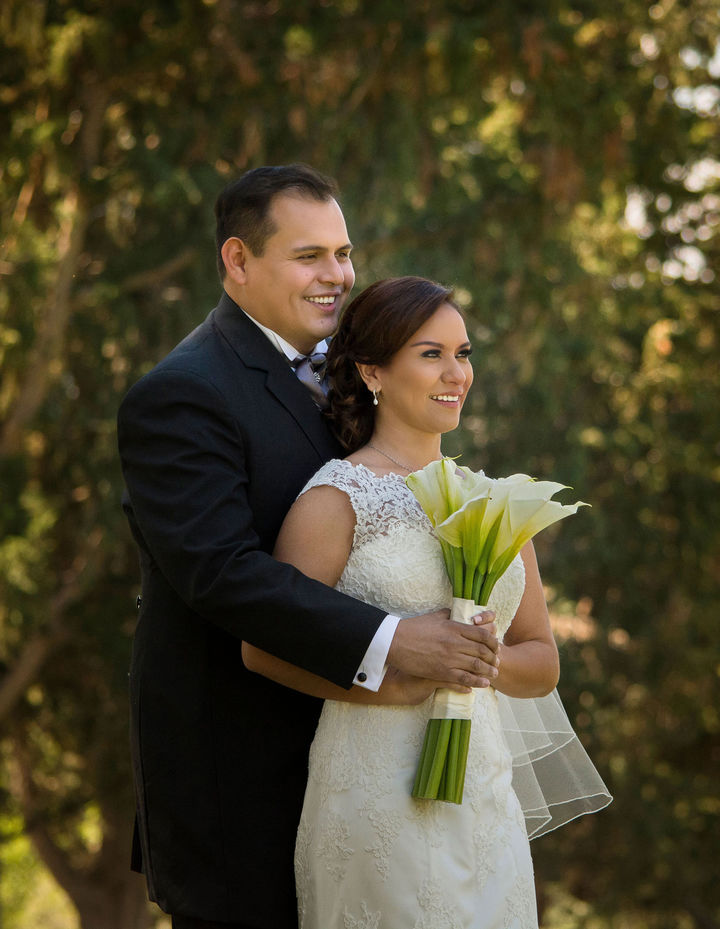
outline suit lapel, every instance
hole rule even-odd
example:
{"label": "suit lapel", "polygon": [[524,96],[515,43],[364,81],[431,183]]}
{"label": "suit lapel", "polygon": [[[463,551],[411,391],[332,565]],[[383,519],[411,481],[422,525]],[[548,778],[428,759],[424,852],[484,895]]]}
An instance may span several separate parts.
{"label": "suit lapel", "polygon": [[310,392],[300,383],[283,355],[278,351],[266,336],[225,292],[212,314],[212,322],[246,367],[264,372],[266,389],[293,417],[321,457],[326,459],[337,454],[338,448],[320,412],[312,399]]}

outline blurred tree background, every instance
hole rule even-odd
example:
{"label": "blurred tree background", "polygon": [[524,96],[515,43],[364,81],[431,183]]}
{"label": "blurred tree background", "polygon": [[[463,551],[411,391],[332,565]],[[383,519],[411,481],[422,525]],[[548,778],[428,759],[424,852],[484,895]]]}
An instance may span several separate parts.
{"label": "blurred tree background", "polygon": [[303,160],[338,178],[354,243],[358,288],[382,276],[416,272],[454,285],[468,313],[476,349],[473,406],[447,448],[494,475],[518,470],[568,483],[594,507],[539,539],[539,553],[563,658],[561,693],[585,743],[616,797],[613,805],[533,844],[545,929],[718,929],[720,904],[717,876],[720,659],[715,637],[720,609],[720,372],[718,346],[720,219],[720,12],[716,0],[373,0],[2,0],[0,7],[0,767],[0,926],[4,929],[147,929],[161,917],[128,867],[132,798],[127,748],[126,678],[138,583],[136,558],[120,508],[121,480],[115,447],[115,413],[123,391],[207,314],[220,292],[214,265],[212,206],[220,187],[250,166]]}

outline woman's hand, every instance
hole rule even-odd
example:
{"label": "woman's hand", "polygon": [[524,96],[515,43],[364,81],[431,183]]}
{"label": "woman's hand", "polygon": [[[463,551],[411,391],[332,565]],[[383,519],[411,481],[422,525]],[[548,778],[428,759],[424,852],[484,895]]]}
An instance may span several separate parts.
{"label": "woman's hand", "polygon": [[[444,682],[431,680],[414,676],[393,667],[389,667],[377,695],[378,702],[382,705],[418,705],[432,695],[437,688],[445,686]],[[471,689],[455,686],[451,689],[461,693],[469,693]]]}

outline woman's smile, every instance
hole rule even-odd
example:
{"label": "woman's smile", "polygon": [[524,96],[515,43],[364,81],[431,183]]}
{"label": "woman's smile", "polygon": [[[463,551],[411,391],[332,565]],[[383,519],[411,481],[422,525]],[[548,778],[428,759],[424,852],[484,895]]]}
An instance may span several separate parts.
{"label": "woman's smile", "polygon": [[471,350],[464,321],[457,309],[449,303],[443,303],[392,358],[389,363],[376,369],[376,379],[379,385],[378,424],[381,428],[388,425],[407,427],[427,434],[447,432],[458,426],[460,413],[473,379],[473,373],[469,358]]}

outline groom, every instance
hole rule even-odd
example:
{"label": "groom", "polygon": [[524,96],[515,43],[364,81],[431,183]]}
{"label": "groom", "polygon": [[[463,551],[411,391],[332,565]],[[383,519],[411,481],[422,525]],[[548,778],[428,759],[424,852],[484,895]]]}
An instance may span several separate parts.
{"label": "groom", "polygon": [[451,624],[443,612],[400,621],[308,578],[270,556],[283,517],[308,478],[327,460],[343,454],[321,416],[322,397],[308,355],[322,351],[354,281],[348,235],[333,183],[304,165],[256,168],[226,188],[216,202],[218,264],[225,293],[207,319],[129,391],[118,413],[118,438],[127,492],[124,505],[141,558],[142,598],[131,666],[131,735],[137,802],[134,866],[145,873],[150,897],[173,917],[173,929],[292,929],[297,926],[293,872],[293,849],[306,778],[307,754],[322,703],[246,671],[240,656],[243,640],[343,686],[379,687],[386,662],[411,674],[476,687],[488,676],[489,627]]}

